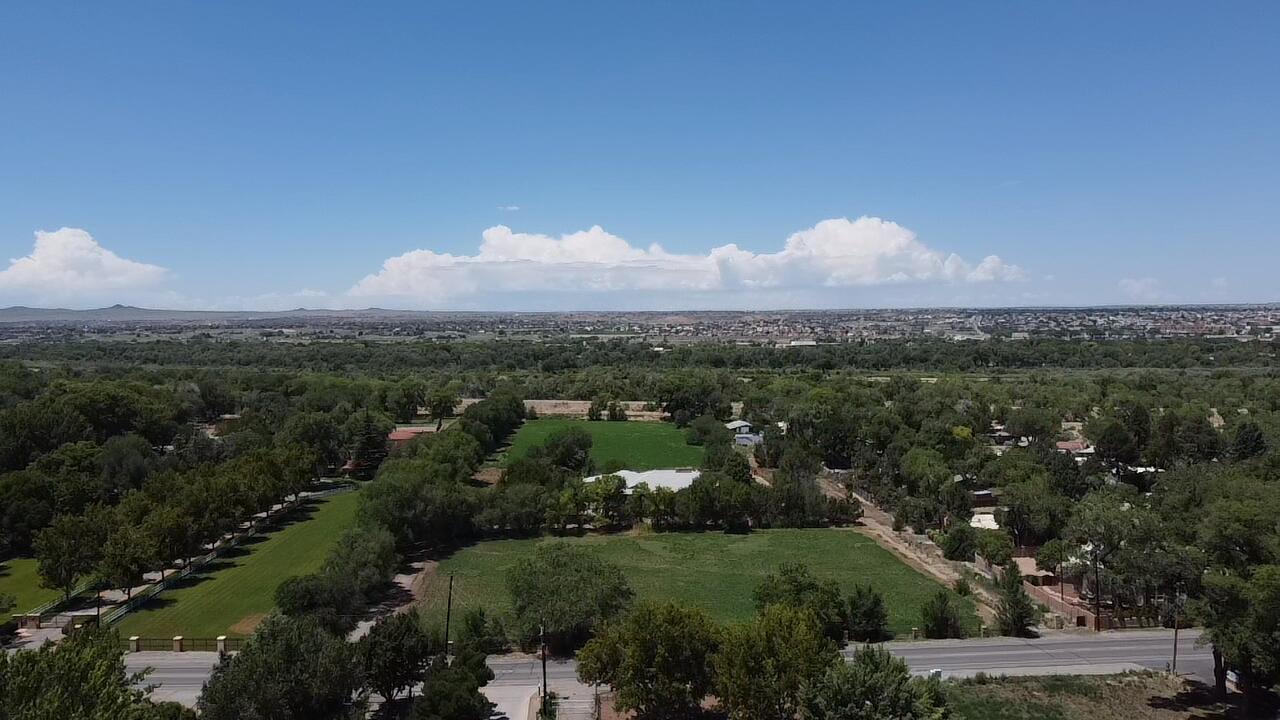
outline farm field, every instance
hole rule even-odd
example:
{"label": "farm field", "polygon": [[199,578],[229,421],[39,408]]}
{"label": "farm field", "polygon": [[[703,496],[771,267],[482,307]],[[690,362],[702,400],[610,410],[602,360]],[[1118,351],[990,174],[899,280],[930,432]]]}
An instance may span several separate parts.
{"label": "farm field", "polygon": [[38,562],[32,558],[15,558],[0,562],[0,595],[7,595],[15,598],[15,605],[11,612],[0,612],[0,625],[4,625],[11,620],[13,613],[21,613],[35,608],[58,597],[59,593],[55,590],[41,588],[39,584],[40,579],[37,572]]}
{"label": "farm field", "polygon": [[[720,622],[744,621],[756,614],[751,595],[763,576],[787,561],[804,561],[818,577],[834,579],[846,593],[859,583],[869,583],[885,595],[891,628],[897,636],[908,637],[912,626],[919,626],[919,606],[942,586],[905,565],[861,533],[840,529],[778,529],[756,531],[746,535],[711,532],[571,537],[562,541],[589,546],[622,568],[640,600],[669,600],[702,608]],[[505,583],[508,570],[539,543],[560,542],[557,538],[485,541],[463,549],[442,561],[430,584],[423,605],[428,620],[443,620],[449,575],[454,574],[454,610],[477,606],[502,614],[510,613],[510,597]],[[964,601],[970,611],[966,623],[976,632],[977,620],[968,601]]]}
{"label": "farm field", "polygon": [[273,607],[275,589],[286,578],[318,570],[341,533],[353,523],[359,492],[350,492],[325,499],[285,520],[284,526],[230,552],[210,565],[209,569],[162,594],[139,610],[125,617],[117,626],[122,636],[211,638],[220,635],[247,636]]}
{"label": "farm field", "polygon": [[628,421],[624,422],[593,421],[564,419],[537,419],[525,422],[517,431],[504,455],[503,462],[523,456],[532,448],[542,444],[555,432],[573,426],[581,427],[591,434],[593,442],[591,456],[598,469],[616,462],[622,469],[645,470],[664,468],[693,467],[701,464],[704,449],[686,443],[683,431],[669,423]]}

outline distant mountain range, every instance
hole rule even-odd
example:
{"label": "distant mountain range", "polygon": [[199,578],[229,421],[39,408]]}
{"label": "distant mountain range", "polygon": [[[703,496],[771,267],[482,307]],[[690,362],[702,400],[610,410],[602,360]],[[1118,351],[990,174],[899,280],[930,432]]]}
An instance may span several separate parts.
{"label": "distant mountain range", "polygon": [[404,311],[373,308],[353,310],[310,309],[302,308],[283,311],[227,311],[151,309],[117,304],[109,307],[91,309],[35,308],[23,306],[0,308],[0,323],[49,324],[158,323],[218,323],[297,318],[317,318],[387,320],[430,316],[463,315],[468,313],[436,313],[421,311]]}
{"label": "distant mountain range", "polygon": [[275,326],[292,321],[320,320],[333,322],[360,321],[379,323],[395,322],[469,320],[509,317],[574,319],[629,318],[651,322],[670,322],[691,321],[696,318],[832,316],[841,315],[869,316],[930,314],[938,311],[975,314],[1026,313],[1097,312],[1111,310],[1131,312],[1170,312],[1185,308],[1203,311],[1217,309],[1233,311],[1275,309],[1280,306],[1273,303],[1259,304],[1174,305],[1155,306],[1147,305],[1072,307],[944,308],[903,308],[752,310],[631,311],[617,310],[587,311],[532,311],[396,310],[380,308],[348,309],[341,310],[299,308],[281,311],[232,311],[153,309],[118,304],[109,307],[89,309],[41,308],[18,306],[0,308],[0,324],[44,326],[145,325],[215,324],[220,325],[263,322]]}

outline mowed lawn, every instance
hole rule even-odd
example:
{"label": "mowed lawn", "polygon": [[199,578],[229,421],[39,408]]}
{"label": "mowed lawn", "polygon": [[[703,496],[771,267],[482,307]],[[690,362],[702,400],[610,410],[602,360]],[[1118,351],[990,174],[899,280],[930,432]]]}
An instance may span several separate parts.
{"label": "mowed lawn", "polygon": [[[756,613],[751,594],[764,576],[786,561],[803,561],[818,577],[834,579],[846,594],[858,583],[870,584],[885,595],[892,630],[900,637],[908,637],[912,627],[919,627],[919,606],[942,586],[905,565],[861,533],[843,529],[778,529],[756,531],[746,535],[708,532],[573,537],[562,541],[589,546],[623,569],[639,599],[670,600],[704,609],[721,623],[748,619]],[[424,612],[430,620],[443,620],[449,575],[454,574],[454,610],[477,606],[502,614],[511,613],[510,597],[506,584],[507,571],[538,544],[561,540],[545,538],[481,542],[463,549],[442,561],[428,588]],[[977,620],[970,602],[964,599],[970,630],[976,632]]]}
{"label": "mowed lawn", "polygon": [[538,419],[525,422],[517,431],[505,455],[507,460],[521,457],[531,449],[544,443],[553,433],[574,426],[584,428],[592,437],[591,457],[598,469],[615,462],[623,469],[642,470],[699,466],[703,457],[703,447],[687,444],[683,431],[670,423],[628,421],[622,422],[592,421],[565,419]]}
{"label": "mowed lawn", "polygon": [[121,636],[213,638],[220,635],[247,636],[274,606],[274,590],[284,579],[314,571],[320,567],[339,536],[353,523],[359,492],[351,492],[324,499],[284,521],[284,526],[260,537],[211,563],[211,568],[180,586],[167,591],[141,609],[125,617],[117,626]]}
{"label": "mowed lawn", "polygon": [[37,570],[38,564],[34,558],[16,558],[0,561],[0,595],[6,595],[15,599],[15,605],[10,612],[0,612],[0,626],[8,623],[14,614],[31,610],[59,597],[58,591],[41,588]]}

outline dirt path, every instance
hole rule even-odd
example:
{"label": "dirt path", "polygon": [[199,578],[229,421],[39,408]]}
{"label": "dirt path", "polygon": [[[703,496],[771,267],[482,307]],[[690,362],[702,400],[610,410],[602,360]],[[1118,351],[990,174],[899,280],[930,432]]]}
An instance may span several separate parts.
{"label": "dirt path", "polygon": [[[962,576],[953,563],[945,559],[936,545],[911,538],[908,533],[893,531],[893,517],[857,492],[852,496],[862,504],[863,515],[856,530],[872,539],[879,545],[893,554],[907,565],[950,588]],[[971,583],[972,596],[982,621],[988,625],[994,620],[996,599],[987,589],[975,583]],[[845,498],[844,488],[828,478],[819,478],[819,484],[824,493],[833,498]]]}

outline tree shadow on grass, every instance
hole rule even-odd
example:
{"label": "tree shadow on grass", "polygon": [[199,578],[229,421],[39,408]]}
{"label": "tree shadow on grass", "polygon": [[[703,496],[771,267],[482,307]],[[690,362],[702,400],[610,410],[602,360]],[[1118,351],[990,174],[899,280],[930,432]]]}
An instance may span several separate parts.
{"label": "tree shadow on grass", "polygon": [[1173,696],[1155,696],[1149,699],[1147,704],[1152,708],[1184,713],[1192,720],[1245,720],[1249,718],[1275,718],[1280,710],[1280,698],[1273,694],[1269,696],[1249,713],[1245,711],[1242,694],[1230,692],[1225,702],[1216,697],[1212,687],[1198,681],[1188,681],[1184,689]]}

